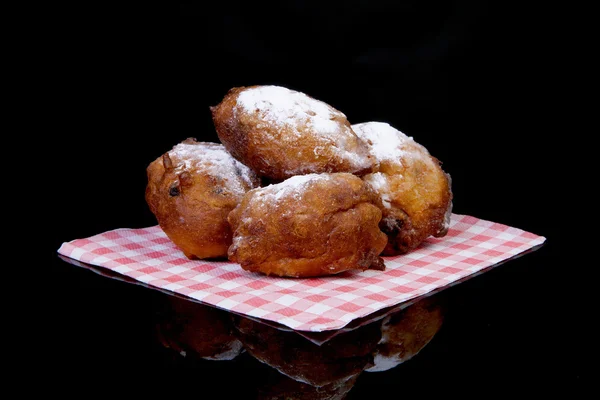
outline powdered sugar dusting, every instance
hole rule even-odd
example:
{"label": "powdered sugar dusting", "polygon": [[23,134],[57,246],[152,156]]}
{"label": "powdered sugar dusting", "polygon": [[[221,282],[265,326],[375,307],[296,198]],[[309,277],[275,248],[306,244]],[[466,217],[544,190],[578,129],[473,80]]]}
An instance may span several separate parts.
{"label": "powdered sugar dusting", "polygon": [[386,123],[378,122],[368,122],[359,124],[352,125],[352,128],[356,134],[368,144],[371,155],[379,162],[389,160],[397,160],[401,158],[405,155],[401,148],[403,144],[413,140],[410,137]]}
{"label": "powdered sugar dusting", "polygon": [[450,201],[446,210],[442,227],[439,232],[447,232],[450,226],[451,222],[452,215],[453,203],[454,202]]}
{"label": "powdered sugar dusting", "polygon": [[[251,200],[253,207],[266,207],[265,212],[269,212],[271,206],[278,207],[284,201],[287,209],[283,211],[285,213],[294,211],[293,206],[289,205],[301,200],[308,187],[315,182],[330,179],[332,179],[330,174],[308,174],[294,176],[280,183],[270,185],[260,188],[254,190]],[[234,242],[235,245],[235,237]]]}
{"label": "powdered sugar dusting", "polygon": [[[351,162],[361,169],[368,165],[366,159],[353,152],[347,151],[347,140],[355,134],[346,126],[339,122],[347,117],[324,102],[312,98],[303,93],[276,86],[259,86],[242,90],[237,99],[237,105],[245,112],[251,114],[258,114],[265,124],[257,124],[258,129],[268,126],[285,129],[292,135],[281,135],[278,140],[290,141],[294,142],[302,139],[303,134],[311,134],[317,140],[321,142],[323,147],[332,148],[337,155]],[[320,150],[317,146],[314,153],[317,157]]]}
{"label": "powdered sugar dusting", "polygon": [[[444,216],[444,219],[442,227],[441,227],[439,232],[447,232],[450,227],[452,215],[453,206],[453,202],[454,201],[450,200]],[[451,189],[452,186],[452,179],[450,174],[446,173],[445,172],[445,176],[446,176],[448,180],[448,184]]]}
{"label": "powdered sugar dusting", "polygon": [[[313,128],[321,134],[325,135],[334,136],[339,134],[339,127],[334,118],[346,118],[343,114],[323,102],[312,98],[303,93],[290,90],[286,88],[277,86],[260,86],[242,91],[236,102],[248,113],[258,112],[262,114],[265,120],[278,126],[285,125],[296,127],[300,124],[306,124],[309,128]],[[296,128],[295,133],[300,136],[300,132]]]}
{"label": "powdered sugar dusting", "polygon": [[[258,209],[262,214],[267,215],[274,211],[281,212],[281,216],[293,213],[298,210],[293,203],[301,201],[307,189],[312,183],[323,180],[332,179],[330,174],[307,174],[305,175],[297,175],[289,178],[282,182],[255,189],[250,192],[251,196],[249,202],[250,206],[254,209]],[[238,248],[244,241],[248,240],[248,236],[238,230],[234,235],[230,251]],[[245,217],[240,221],[245,225],[252,225],[253,218]],[[285,202],[286,207],[279,210],[276,210]]]}
{"label": "powdered sugar dusting", "polygon": [[308,174],[306,175],[300,175],[294,176],[280,183],[267,186],[258,190],[260,191],[258,197],[262,201],[272,201],[276,202],[283,198],[287,198],[291,196],[299,199],[308,183],[317,181],[319,180],[328,179],[328,175],[322,174]]}
{"label": "powdered sugar dusting", "polygon": [[223,189],[231,191],[237,195],[243,195],[249,188],[253,188],[257,186],[257,179],[253,171],[232,157],[225,149],[223,145],[214,143],[194,142],[184,142],[176,145],[169,153],[169,155],[177,172],[190,171],[198,169],[215,177],[223,181]]}
{"label": "powdered sugar dusting", "polygon": [[389,184],[386,175],[380,172],[370,174],[364,177],[363,180],[372,186],[374,190],[378,193],[382,201],[383,205],[387,208],[391,208],[391,196]]}

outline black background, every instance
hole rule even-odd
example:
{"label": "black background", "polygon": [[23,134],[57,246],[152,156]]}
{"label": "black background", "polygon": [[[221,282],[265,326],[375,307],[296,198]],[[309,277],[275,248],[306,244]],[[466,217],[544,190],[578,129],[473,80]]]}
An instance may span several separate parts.
{"label": "black background", "polygon": [[[34,328],[27,330],[35,341],[36,372],[44,376],[64,375],[95,380],[108,376],[133,390],[141,389],[128,378],[144,371],[147,381],[164,390],[181,368],[152,344],[148,323],[153,308],[146,289],[107,279],[60,261],[55,253],[62,242],[120,227],[145,227],[156,223],[144,200],[147,164],[186,137],[217,142],[209,111],[234,86],[272,83],[298,90],[328,103],[345,113],[351,123],[385,120],[427,147],[453,177],[454,211],[513,226],[547,237],[545,247],[452,289],[454,307],[437,339],[416,359],[392,372],[362,377],[351,398],[381,397],[388,389],[460,392],[477,387],[514,390],[522,385],[531,390],[564,388],[580,391],[589,373],[583,366],[589,336],[575,259],[568,262],[563,250],[570,235],[560,211],[562,191],[559,175],[566,161],[557,156],[560,144],[550,138],[560,124],[552,102],[557,83],[549,84],[548,69],[556,55],[552,50],[554,35],[544,10],[473,1],[325,1],[185,3],[128,5],[84,4],[36,9],[41,22],[35,34],[36,89],[31,99],[38,107],[34,120],[46,134],[35,145],[44,152],[44,200],[42,260],[28,261],[40,286],[25,316]],[[180,388],[238,381],[248,383],[251,367],[239,361],[236,368],[213,363],[179,384]],[[54,384],[62,390],[71,390],[67,382]]]}

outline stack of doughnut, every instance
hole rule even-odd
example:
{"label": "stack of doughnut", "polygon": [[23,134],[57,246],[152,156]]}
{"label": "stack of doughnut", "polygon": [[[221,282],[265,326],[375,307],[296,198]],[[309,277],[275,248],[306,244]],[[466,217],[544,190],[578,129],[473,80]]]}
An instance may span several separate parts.
{"label": "stack of doughnut", "polygon": [[147,169],[146,201],[164,232],[188,258],[209,259],[226,258],[241,265],[243,269],[270,275],[299,278],[337,274],[349,270],[384,269],[382,257],[403,254],[414,249],[430,236],[440,237],[446,234],[451,213],[452,197],[450,177],[442,169],[439,161],[420,144],[386,123],[372,122],[351,125],[344,114],[325,103],[300,92],[277,86],[252,86],[231,89],[217,106],[211,108],[215,128],[221,144],[186,139],[151,163]]}

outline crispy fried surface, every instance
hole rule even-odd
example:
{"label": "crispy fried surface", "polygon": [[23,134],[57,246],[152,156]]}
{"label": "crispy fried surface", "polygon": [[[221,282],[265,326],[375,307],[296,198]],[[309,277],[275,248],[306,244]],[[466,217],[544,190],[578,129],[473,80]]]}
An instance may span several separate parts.
{"label": "crispy fried surface", "polygon": [[387,243],[387,236],[378,229],[382,211],[374,204],[379,201],[376,193],[358,177],[345,173],[313,174],[293,177],[279,184],[253,190],[246,194],[239,205],[229,215],[228,219],[234,233],[233,243],[229,250],[229,259],[240,264],[246,270],[291,277],[310,277],[335,274],[352,269],[366,269],[379,259],[379,255]]}
{"label": "crispy fried surface", "polygon": [[232,155],[260,175],[277,181],[301,174],[329,172],[345,172],[363,174],[370,171],[372,163],[366,146],[353,131],[345,115],[326,104],[301,93],[274,86],[251,86],[231,89],[219,105],[211,108],[214,122],[220,140]]}
{"label": "crispy fried surface", "polygon": [[147,168],[148,184],[146,190],[146,201],[161,227],[167,235],[184,253],[189,258],[209,258],[226,257],[228,248],[231,243],[231,230],[227,221],[227,215],[239,202],[246,191],[259,186],[259,180],[253,172],[230,156],[221,144],[198,142],[192,139],[188,139],[151,163]]}
{"label": "crispy fried surface", "polygon": [[438,160],[430,154],[424,147],[387,124],[371,122],[353,126],[358,135],[369,145],[372,154],[376,159],[375,172],[362,177],[365,181],[370,183],[381,196],[383,217],[380,224],[381,229],[388,235],[389,240],[383,254],[388,256],[406,253],[420,245],[428,236],[440,237],[446,235],[451,209],[452,195],[450,177],[442,169]]}

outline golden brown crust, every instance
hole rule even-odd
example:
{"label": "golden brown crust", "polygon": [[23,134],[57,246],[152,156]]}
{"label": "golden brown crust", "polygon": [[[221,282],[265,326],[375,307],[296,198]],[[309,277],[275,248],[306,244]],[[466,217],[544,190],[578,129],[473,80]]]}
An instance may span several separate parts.
{"label": "golden brown crust", "polygon": [[238,203],[246,191],[260,185],[259,181],[253,172],[229,156],[222,145],[213,143],[195,142],[195,140],[187,140],[155,160],[147,167],[148,184],[146,190],[146,201],[164,232],[183,252],[189,258],[209,258],[226,257],[228,248],[231,243],[231,230],[227,221],[228,214]]}
{"label": "golden brown crust", "polygon": [[426,239],[431,236],[441,237],[447,233],[446,218],[451,203],[452,195],[448,176],[443,172],[437,159],[432,157],[431,162],[423,161],[418,161],[407,167],[395,166],[385,166],[380,169],[381,173],[386,174],[392,193],[393,209],[382,209],[384,215],[381,222],[381,228],[388,236],[389,240],[383,254],[388,256],[405,253],[417,247]]}
{"label": "golden brown crust", "polygon": [[214,123],[220,140],[232,155],[260,175],[278,181],[300,174],[332,172],[347,172],[361,175],[370,171],[373,165],[365,144],[353,131],[345,115],[326,104],[301,93],[274,86],[252,86],[231,89],[218,106],[211,107]]}
{"label": "golden brown crust", "polygon": [[[422,146],[410,138],[386,124],[378,123],[366,123],[354,125],[356,131],[367,143],[376,155],[377,163],[374,172],[363,177],[365,181],[370,183],[384,200],[382,210],[383,215],[380,225],[381,229],[388,235],[389,241],[382,255],[389,256],[405,253],[417,247],[427,238],[431,236],[440,237],[446,235],[452,203],[452,196],[450,178],[441,168],[441,163]],[[395,154],[391,153],[393,149],[379,149],[382,153],[377,157],[378,146],[386,146],[397,145]],[[398,135],[398,142],[394,140],[387,135]]]}
{"label": "golden brown crust", "polygon": [[379,200],[375,192],[357,176],[345,173],[329,174],[315,174],[293,177],[279,184],[253,190],[248,192],[237,207],[230,213],[228,219],[234,233],[233,243],[229,250],[229,260],[240,263],[245,270],[290,277],[310,277],[335,274],[352,269],[366,270],[374,263],[379,266],[378,257],[387,242],[387,237],[378,227],[382,211],[375,205]]}

